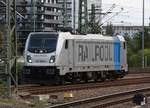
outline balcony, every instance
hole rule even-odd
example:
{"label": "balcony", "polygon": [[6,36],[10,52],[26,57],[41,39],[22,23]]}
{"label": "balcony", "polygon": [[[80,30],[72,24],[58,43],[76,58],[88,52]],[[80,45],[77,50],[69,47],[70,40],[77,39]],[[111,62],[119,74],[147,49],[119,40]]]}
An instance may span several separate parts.
{"label": "balcony", "polygon": [[58,12],[46,11],[45,10],[44,14],[47,15],[60,16],[62,14]]}
{"label": "balcony", "polygon": [[45,7],[49,7],[58,8],[62,8],[61,4],[56,4],[44,3],[43,6]]}
{"label": "balcony", "polygon": [[44,23],[55,24],[61,24],[63,23],[59,20],[47,19],[46,20],[45,18]]}
{"label": "balcony", "polygon": [[42,30],[45,32],[50,32],[54,31],[54,29],[50,27],[46,27]]}
{"label": "balcony", "polygon": [[[64,0],[58,0],[58,3],[64,3]],[[67,3],[72,3],[72,0],[66,0]]]}

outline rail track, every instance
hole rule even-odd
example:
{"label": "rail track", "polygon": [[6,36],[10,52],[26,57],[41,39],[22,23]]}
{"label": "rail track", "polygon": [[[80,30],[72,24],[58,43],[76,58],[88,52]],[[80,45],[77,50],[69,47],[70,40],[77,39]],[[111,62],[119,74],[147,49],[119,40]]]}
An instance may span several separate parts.
{"label": "rail track", "polygon": [[68,91],[77,90],[82,90],[89,89],[109,87],[120,86],[130,85],[137,84],[146,83],[150,83],[150,77],[147,77],[143,78],[137,78],[123,79],[112,81],[99,82],[95,83],[78,84],[70,85],[53,86],[52,85],[48,86],[33,86],[23,87],[25,86],[19,87],[18,91],[19,89],[19,92],[27,92],[31,94],[37,95],[38,94],[45,94],[52,93]]}
{"label": "rail track", "polygon": [[[34,89],[38,90],[40,94],[40,90],[42,89],[47,89],[45,88],[52,89],[52,90],[50,90],[46,91],[49,92],[53,92],[53,90],[54,88],[59,88],[61,87],[53,87],[52,85],[48,86],[41,86],[37,84],[31,84],[27,85],[19,85],[19,89],[18,87],[19,91],[27,91],[31,92],[35,90]],[[129,75],[130,73],[133,77],[135,73],[136,74],[138,75],[139,74],[140,76],[141,72],[143,74],[150,74],[150,68],[143,68],[145,69],[139,68],[129,68]],[[93,85],[96,85],[97,88],[97,85],[100,87],[102,87],[102,83],[103,84],[105,85],[103,86],[108,85],[104,83],[108,83],[108,81],[106,82],[101,82],[101,84],[97,83],[99,84],[94,84],[90,84],[91,87],[93,87]],[[65,85],[65,87],[63,85],[62,88],[68,87],[68,86]],[[14,85],[13,87],[12,85],[12,89],[15,89]],[[107,86],[111,86],[111,84],[107,84],[109,85]],[[69,85],[69,87],[71,87],[73,86]],[[60,90],[56,90],[56,92],[58,91]],[[74,88],[75,85],[73,85]],[[85,83],[84,85],[86,85]],[[41,90],[43,91],[45,90]],[[141,78],[140,79],[141,81]],[[114,84],[114,81],[113,82]],[[89,86],[89,83],[88,84]],[[113,87],[113,84],[112,85]]]}
{"label": "rail track", "polygon": [[124,92],[115,93],[101,96],[94,97],[92,98],[84,99],[76,101],[66,103],[62,104],[60,104],[52,106],[46,107],[47,108],[103,108],[108,107],[110,106],[119,104],[132,101],[133,96],[138,93],[143,93],[147,96],[150,96],[150,87],[147,88],[137,89]]}
{"label": "rail track", "polygon": [[150,67],[145,68],[144,69],[142,68],[129,68],[129,74],[134,74],[135,72],[135,74],[139,73],[137,74],[142,73],[150,73]]}

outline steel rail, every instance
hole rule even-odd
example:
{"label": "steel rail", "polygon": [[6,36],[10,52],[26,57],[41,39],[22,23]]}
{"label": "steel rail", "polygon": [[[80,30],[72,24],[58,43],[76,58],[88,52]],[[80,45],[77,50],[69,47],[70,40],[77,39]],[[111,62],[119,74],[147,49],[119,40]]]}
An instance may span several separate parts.
{"label": "steel rail", "polygon": [[27,87],[28,88],[22,87],[24,89],[19,88],[19,91],[22,92],[29,92],[31,94],[44,94],[60,92],[74,90],[79,90],[92,89],[106,87],[121,86],[130,85],[144,83],[150,83],[150,77],[146,77],[142,78],[137,78],[131,79],[133,78],[127,79],[125,79],[113,81],[112,82],[110,81],[95,83],[78,84],[72,85],[68,85],[54,86],[50,85],[52,86],[43,86]]}
{"label": "steel rail", "polygon": [[130,96],[124,99],[121,99],[117,101],[108,102],[107,104],[107,102],[102,104],[100,104],[96,106],[92,106],[89,108],[98,108],[105,107],[113,105],[119,104],[120,101],[122,103],[127,102],[132,100],[132,97],[134,94],[144,92],[142,93],[149,92],[150,92],[150,87],[147,88],[137,89],[124,92],[120,92],[106,95],[99,96],[85,99],[83,99],[75,101],[62,104],[55,105],[46,107],[44,108],[67,108],[74,107],[74,108],[78,106],[85,105],[88,103],[89,105],[89,103],[98,102],[106,99],[110,99],[123,96],[124,98],[124,96],[128,96],[128,95]]}

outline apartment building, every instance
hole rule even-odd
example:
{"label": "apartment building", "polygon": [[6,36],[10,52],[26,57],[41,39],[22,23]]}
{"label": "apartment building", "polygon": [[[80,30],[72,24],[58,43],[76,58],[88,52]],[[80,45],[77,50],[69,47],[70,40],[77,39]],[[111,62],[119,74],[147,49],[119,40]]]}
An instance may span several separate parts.
{"label": "apartment building", "polygon": [[41,31],[48,32],[55,31],[57,30],[59,25],[62,25],[62,21],[61,18],[62,14],[61,11],[62,7],[61,6],[58,2],[58,0],[17,0],[17,10],[22,16],[17,15],[17,24],[18,22],[17,28],[19,39],[23,45],[24,47],[25,42],[27,37],[30,32],[43,32]]}
{"label": "apartment building", "polygon": [[62,5],[58,4],[57,0],[22,0],[18,0],[17,5],[17,10],[25,17],[20,19],[19,15],[18,18],[19,20],[17,21],[19,25],[19,30],[24,31],[51,31],[55,29],[58,25],[62,24],[61,19],[60,21],[61,11],[61,6]]}

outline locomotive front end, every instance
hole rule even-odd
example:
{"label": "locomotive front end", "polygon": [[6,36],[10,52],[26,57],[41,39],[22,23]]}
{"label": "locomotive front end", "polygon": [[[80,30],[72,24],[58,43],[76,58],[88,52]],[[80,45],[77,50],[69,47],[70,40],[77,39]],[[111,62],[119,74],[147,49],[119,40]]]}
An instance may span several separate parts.
{"label": "locomotive front end", "polygon": [[24,53],[25,63],[24,67],[23,76],[24,82],[26,82],[28,81],[33,83],[45,81],[45,80],[50,81],[57,73],[56,65],[55,61],[56,57],[56,50],[58,35],[57,33],[47,33],[43,32],[45,33],[30,33],[28,38],[26,42],[25,52]]}

